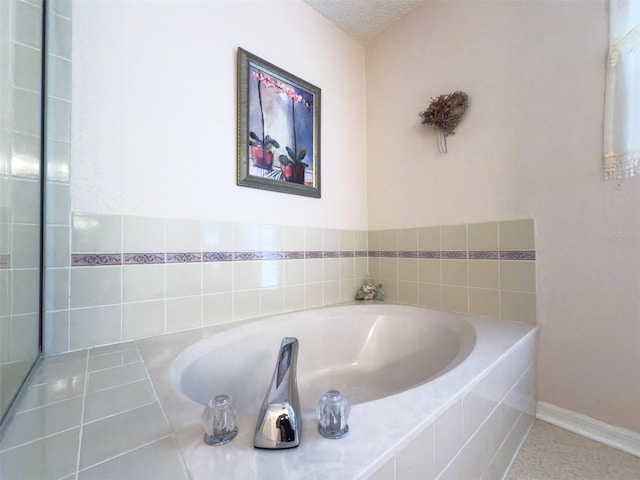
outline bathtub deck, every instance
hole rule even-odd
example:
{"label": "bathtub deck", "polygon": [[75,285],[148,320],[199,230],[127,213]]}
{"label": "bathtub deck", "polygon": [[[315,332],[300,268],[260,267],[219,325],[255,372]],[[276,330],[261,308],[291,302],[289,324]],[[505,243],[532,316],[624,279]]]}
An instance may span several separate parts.
{"label": "bathtub deck", "polygon": [[[0,443],[0,478],[27,478],[190,478],[267,478],[271,469],[286,467],[289,478],[325,478],[332,469],[338,478],[377,478],[393,469],[393,475],[379,478],[415,478],[417,472],[425,479],[464,478],[460,475],[470,469],[478,479],[501,478],[497,474],[505,471],[533,421],[535,404],[534,367],[530,360],[535,346],[535,331],[531,325],[511,323],[511,332],[495,350],[488,348],[479,352],[478,363],[452,375],[454,394],[445,400],[440,394],[446,384],[437,381],[422,391],[420,398],[391,398],[412,425],[412,430],[398,422],[369,425],[365,420],[385,411],[391,404],[362,404],[354,407],[350,421],[351,431],[346,438],[336,441],[325,440],[316,432],[314,420],[308,419],[303,428],[302,445],[297,449],[285,452],[258,451],[249,446],[254,426],[250,421],[240,425],[241,435],[229,445],[222,447],[204,447],[199,420],[200,408],[184,409],[184,399],[173,398],[166,381],[166,369],[178,352],[188,345],[221,329],[209,328],[45,358],[30,381],[28,390],[19,400],[16,414]],[[499,327],[503,321],[483,319],[487,333]],[[238,453],[248,461],[242,466],[227,460]],[[471,375],[473,382],[459,383],[459,376]],[[446,442],[438,438],[437,432],[447,430]]]}

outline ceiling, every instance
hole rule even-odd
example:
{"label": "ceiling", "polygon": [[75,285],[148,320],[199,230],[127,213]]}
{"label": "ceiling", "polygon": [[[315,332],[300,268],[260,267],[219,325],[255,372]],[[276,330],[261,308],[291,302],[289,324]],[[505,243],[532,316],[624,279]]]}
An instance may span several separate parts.
{"label": "ceiling", "polygon": [[414,9],[424,4],[428,0],[303,0],[309,5],[361,44],[366,45],[372,42],[375,38],[392,24]]}

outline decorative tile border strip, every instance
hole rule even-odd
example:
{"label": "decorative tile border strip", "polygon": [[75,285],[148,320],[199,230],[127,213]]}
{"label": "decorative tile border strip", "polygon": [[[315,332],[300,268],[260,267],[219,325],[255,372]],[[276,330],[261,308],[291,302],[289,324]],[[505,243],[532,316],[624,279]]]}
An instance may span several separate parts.
{"label": "decorative tile border strip", "polygon": [[536,251],[504,251],[500,253],[500,260],[529,260],[533,261],[536,260]]}
{"label": "decorative tile border strip", "polygon": [[499,260],[499,251],[468,251],[468,259],[489,260]]}
{"label": "decorative tile border strip", "polygon": [[130,254],[124,254],[123,264],[165,264],[165,253],[132,253]]}
{"label": "decorative tile border strip", "polygon": [[184,253],[167,253],[166,258],[166,263],[196,263],[201,262],[202,258],[201,253]]}
{"label": "decorative tile border strip", "polygon": [[[132,253],[118,254],[114,253],[94,254],[71,254],[71,266],[101,266],[192,263],[209,262],[281,260],[321,259],[326,258],[395,258],[408,259],[503,260],[536,261],[536,255],[535,251],[411,251],[375,251],[254,251],[232,252],[202,252],[140,253]],[[9,255],[0,255],[0,269],[8,267]]]}
{"label": "decorative tile border strip", "polygon": [[71,266],[107,266],[122,265],[122,256],[119,254],[72,254],[71,262]]}

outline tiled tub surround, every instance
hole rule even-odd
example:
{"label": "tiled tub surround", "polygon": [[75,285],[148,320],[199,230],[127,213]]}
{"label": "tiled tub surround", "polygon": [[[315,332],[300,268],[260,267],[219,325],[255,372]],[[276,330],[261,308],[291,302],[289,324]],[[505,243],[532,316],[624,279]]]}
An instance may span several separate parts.
{"label": "tiled tub surround", "polygon": [[369,269],[371,276],[382,283],[390,299],[402,303],[535,323],[536,316],[535,225],[532,219],[391,230],[370,231],[368,235],[369,259]]}
{"label": "tiled tub surround", "polygon": [[48,315],[46,353],[57,353],[267,315],[338,303],[352,299],[363,278],[369,275],[383,284],[390,301],[531,322],[535,322],[535,253],[533,219],[450,226],[378,231],[343,230],[177,219],[74,213],[72,219],[71,251],[66,268],[50,269],[48,302],[55,307]]}
{"label": "tiled tub surround", "polygon": [[[536,329],[532,325],[495,319],[465,316],[476,329],[478,337],[477,347],[463,363],[443,376],[416,389],[379,401],[353,406],[348,436],[339,441],[325,440],[313,429],[304,431],[301,446],[293,451],[273,452],[250,449],[254,460],[245,466],[212,462],[207,458],[191,463],[201,444],[199,417],[202,409],[172,388],[169,379],[169,367],[179,352],[201,339],[234,326],[250,329],[253,321],[206,327],[143,340],[48,357],[43,360],[18,404],[17,413],[0,444],[0,476],[7,480],[18,478],[91,478],[187,478],[185,464],[192,479],[215,472],[218,478],[248,478],[267,469],[269,461],[279,463],[282,457],[298,456],[304,462],[303,476],[290,475],[286,478],[309,478],[335,468],[339,471],[360,473],[346,478],[403,479],[498,479],[502,477],[533,422],[535,413],[535,361]],[[411,428],[398,424],[372,425],[367,419],[378,418],[381,409],[389,408],[390,403],[399,406]],[[206,447],[205,452],[233,454],[241,446],[235,441],[221,447]],[[371,454],[375,461],[357,465],[363,455]]]}

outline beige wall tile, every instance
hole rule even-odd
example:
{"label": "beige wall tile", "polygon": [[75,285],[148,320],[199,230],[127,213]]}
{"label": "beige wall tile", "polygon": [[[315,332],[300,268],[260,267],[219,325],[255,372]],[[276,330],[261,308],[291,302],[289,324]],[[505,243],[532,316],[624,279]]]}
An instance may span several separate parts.
{"label": "beige wall tile", "polygon": [[377,251],[381,250],[380,249],[380,231],[369,231],[367,234],[368,246],[368,250]]}
{"label": "beige wall tile", "polygon": [[339,277],[342,282],[342,280],[353,279],[355,276],[355,262],[356,258],[348,257],[346,258],[339,258]]}
{"label": "beige wall tile", "polygon": [[234,250],[233,237],[233,223],[208,220],[202,222],[202,249],[204,252],[219,251],[225,251],[230,252]]}
{"label": "beige wall tile", "polygon": [[498,222],[486,222],[488,223],[468,224],[468,247],[469,251],[498,251],[499,246],[498,235]]}
{"label": "beige wall tile", "polygon": [[233,294],[229,292],[225,293],[221,293],[208,295],[203,295],[203,325],[213,325],[231,322],[234,320],[233,315]]}
{"label": "beige wall tile", "polygon": [[195,328],[202,326],[202,296],[197,296],[178,298],[168,298],[166,301],[166,332],[168,333]]}
{"label": "beige wall tile", "polygon": [[147,302],[127,303],[123,304],[122,311],[122,331],[123,340],[130,340],[165,334],[165,299],[161,300],[151,301]]}
{"label": "beige wall tile", "polygon": [[208,294],[228,292],[232,292],[233,282],[233,264],[230,262],[207,262],[202,264],[202,282],[203,294]]}
{"label": "beige wall tile", "polygon": [[275,260],[266,260],[261,262],[260,283],[260,288],[270,288],[281,287],[284,283],[284,266],[283,261]]}
{"label": "beige wall tile", "polygon": [[398,230],[398,251],[417,251],[418,247],[418,228],[410,228],[408,229],[402,229]]}
{"label": "beige wall tile", "polygon": [[304,284],[298,284],[300,285],[286,286],[284,289],[284,307],[285,311],[291,311],[300,310],[305,308],[305,288]]}
{"label": "beige wall tile", "polygon": [[265,251],[282,251],[284,248],[284,227],[276,225],[260,225],[260,250]]}
{"label": "beige wall tile", "polygon": [[398,258],[398,280],[405,281],[418,282],[418,264],[417,259]]}
{"label": "beige wall tile", "polygon": [[501,291],[501,310],[500,314],[501,318],[532,323],[536,323],[536,295],[532,293]]}
{"label": "beige wall tile", "polygon": [[161,218],[123,216],[123,252],[128,253],[162,253],[166,252],[165,234],[165,219]]}
{"label": "beige wall tile", "polygon": [[[180,297],[184,296],[197,295],[201,295],[202,275],[202,263],[184,263],[182,264],[165,264],[166,280],[166,294],[167,298]],[[245,264],[250,262],[241,262]]]}
{"label": "beige wall tile", "polygon": [[340,301],[340,281],[328,281],[322,283],[323,293],[323,304],[326,305],[337,303]]}
{"label": "beige wall tile", "polygon": [[256,224],[242,223],[233,223],[233,241],[234,251],[238,252],[243,251],[258,251],[260,248],[260,225]]}
{"label": "beige wall tile", "polygon": [[450,225],[450,226],[441,226],[441,251],[467,251],[467,225]]}
{"label": "beige wall tile", "polygon": [[250,318],[254,318],[260,316],[260,289],[255,289],[253,290],[237,291],[233,293],[234,315],[234,320],[240,320]]}
{"label": "beige wall tile", "polygon": [[387,251],[397,251],[398,247],[398,230],[384,230],[380,232],[380,250]]}
{"label": "beige wall tile", "polygon": [[261,315],[271,315],[284,312],[284,287],[278,287],[276,288],[265,288],[261,289],[260,293]]}
{"label": "beige wall tile", "polygon": [[535,293],[536,289],[535,262],[531,261],[500,261],[500,285],[502,290],[518,291]]}
{"label": "beige wall tile", "polygon": [[323,229],[323,251],[340,251],[340,231],[333,229]]}
{"label": "beige wall tile", "polygon": [[71,308],[87,307],[103,305],[120,304],[121,300],[122,272],[122,267],[116,266],[103,266],[101,267],[79,267],[71,269]]}
{"label": "beige wall tile", "polygon": [[500,313],[500,291],[491,289],[469,288],[469,313],[489,316],[498,317]]}
{"label": "beige wall tile", "polygon": [[122,268],[123,278],[123,302],[134,302],[161,299],[165,299],[165,265],[127,265]]}
{"label": "beige wall tile", "polygon": [[233,262],[232,266],[233,274],[233,290],[235,291],[256,289],[260,287],[261,277],[261,261],[240,261],[238,262]]}
{"label": "beige wall tile", "polygon": [[122,252],[122,217],[117,215],[107,215],[74,213],[72,216],[72,240],[71,251],[74,253],[118,253]]}
{"label": "beige wall tile", "polygon": [[402,303],[414,305],[419,305],[419,283],[415,281],[399,281],[398,301]]}
{"label": "beige wall tile", "polygon": [[499,260],[468,260],[469,278],[469,286],[487,288],[498,289],[500,284],[499,271]]}
{"label": "beige wall tile", "polygon": [[442,269],[442,283],[445,285],[451,285],[466,286],[468,283],[468,271],[467,260],[451,260],[445,259],[441,261]]}
{"label": "beige wall tile", "polygon": [[284,285],[290,286],[295,285],[303,284],[305,279],[305,260],[283,260],[284,276]]}
{"label": "beige wall tile", "polygon": [[535,225],[533,219],[525,219],[523,220],[516,220],[499,222],[499,246],[501,251],[520,250],[535,250]]}
{"label": "beige wall tile", "polygon": [[339,241],[340,245],[339,247],[340,251],[351,251],[355,250],[355,238],[353,230],[339,230]]}
{"label": "beige wall tile", "polygon": [[286,226],[284,229],[284,251],[305,251],[305,231],[304,227],[300,227]]}
{"label": "beige wall tile", "polygon": [[202,252],[202,238],[201,225],[199,220],[169,218],[166,221],[166,246],[167,252]]}
{"label": "beige wall tile", "polygon": [[418,259],[418,278],[420,282],[441,283],[442,279],[442,267],[440,259]]}
{"label": "beige wall tile", "polygon": [[468,312],[468,287],[444,285],[442,287],[442,308],[449,310],[460,312]]}
{"label": "beige wall tile", "polygon": [[438,283],[439,284],[427,283],[419,283],[419,304],[426,307],[437,308],[442,308],[442,285]]}
{"label": "beige wall tile", "polygon": [[323,263],[324,259],[304,259],[305,271],[305,280],[304,280],[306,284],[319,282],[323,281],[323,276],[324,274],[323,269],[324,265]]}
{"label": "beige wall tile", "polygon": [[305,242],[304,249],[307,251],[323,251],[323,238],[324,234],[322,229],[316,228],[305,228]]}
{"label": "beige wall tile", "polygon": [[432,226],[430,227],[424,227],[418,229],[418,251],[441,251],[441,232],[439,226]]}
{"label": "beige wall tile", "polygon": [[397,280],[398,276],[398,258],[380,258],[380,273],[379,277],[373,277],[375,281],[377,278],[384,279],[393,280]]}
{"label": "beige wall tile", "polygon": [[122,340],[121,333],[121,305],[113,305],[107,306],[70,310],[70,350],[76,350],[101,345],[119,342]]}
{"label": "beige wall tile", "polygon": [[322,260],[323,264],[323,275],[322,280],[325,282],[330,282],[339,281],[340,277],[340,263],[338,258],[326,258]]}

